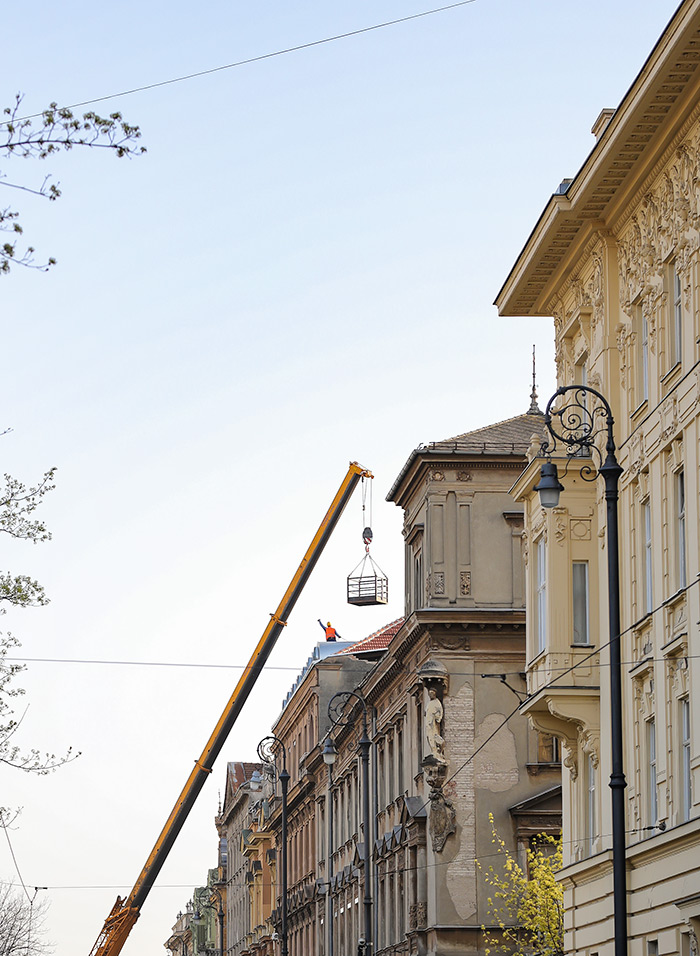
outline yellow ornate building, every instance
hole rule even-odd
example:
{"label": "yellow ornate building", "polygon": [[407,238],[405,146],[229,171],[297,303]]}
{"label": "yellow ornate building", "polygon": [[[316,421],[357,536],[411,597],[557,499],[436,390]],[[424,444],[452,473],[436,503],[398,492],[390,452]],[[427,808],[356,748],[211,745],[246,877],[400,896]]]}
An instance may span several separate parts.
{"label": "yellow ornate building", "polygon": [[[603,394],[612,405],[620,466],[620,542],[623,712],[629,953],[633,956],[697,953],[700,927],[700,699],[698,695],[700,640],[699,533],[700,335],[700,0],[683,1],[618,108],[601,112],[592,130],[598,141],[574,179],[565,180],[550,199],[496,300],[502,316],[554,316],[558,385],[589,385]],[[542,461],[534,444],[530,463],[513,490],[524,503],[527,565],[529,715],[537,729],[558,735],[564,746],[564,882],[567,914],[565,952],[596,956],[612,953],[611,804],[607,784],[611,771],[607,565],[603,483],[582,478],[586,458],[566,462],[562,449],[554,454],[564,487],[559,506],[545,513],[534,490]]]}

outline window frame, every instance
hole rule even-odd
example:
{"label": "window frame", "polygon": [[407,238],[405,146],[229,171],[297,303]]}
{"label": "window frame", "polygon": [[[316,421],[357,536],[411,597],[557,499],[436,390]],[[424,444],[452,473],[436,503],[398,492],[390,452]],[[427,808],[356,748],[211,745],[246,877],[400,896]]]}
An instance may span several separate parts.
{"label": "window frame", "polygon": [[643,556],[643,615],[649,615],[653,609],[653,562],[651,506],[648,497],[641,505]]}
{"label": "window frame", "polygon": [[686,505],[685,474],[682,468],[676,472],[674,480],[675,491],[676,559],[677,564],[676,573],[676,583],[679,590],[687,587],[687,553],[686,530]]}
{"label": "window frame", "polygon": [[547,574],[546,545],[545,536],[541,535],[535,543],[536,559],[536,577],[535,581],[536,593],[536,656],[546,650],[547,642],[547,613]]}
{"label": "window frame", "polygon": [[[572,645],[577,646],[590,646],[590,594],[589,561],[576,561],[572,562]],[[584,572],[582,604],[581,599],[577,603],[576,586],[576,568],[582,568]],[[583,627],[577,625],[577,604],[583,612]],[[583,629],[584,640],[577,640],[577,633]]]}
{"label": "window frame", "polygon": [[655,716],[645,721],[647,764],[647,819],[649,827],[655,827],[658,822],[658,752]]}
{"label": "window frame", "polygon": [[690,735],[691,729],[690,701],[688,696],[679,699],[680,717],[679,721],[680,731],[680,782],[681,789],[680,810],[681,821],[685,822],[691,819],[692,799],[691,745]]}

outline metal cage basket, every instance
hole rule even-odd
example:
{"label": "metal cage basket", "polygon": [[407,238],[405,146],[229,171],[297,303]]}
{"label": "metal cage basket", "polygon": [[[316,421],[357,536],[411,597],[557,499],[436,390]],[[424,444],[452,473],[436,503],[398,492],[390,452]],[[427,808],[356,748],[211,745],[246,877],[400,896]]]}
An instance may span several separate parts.
{"label": "metal cage basket", "polygon": [[347,602],[352,605],[359,606],[367,606],[388,604],[388,580],[386,576],[367,553],[362,560],[350,574],[347,579]]}

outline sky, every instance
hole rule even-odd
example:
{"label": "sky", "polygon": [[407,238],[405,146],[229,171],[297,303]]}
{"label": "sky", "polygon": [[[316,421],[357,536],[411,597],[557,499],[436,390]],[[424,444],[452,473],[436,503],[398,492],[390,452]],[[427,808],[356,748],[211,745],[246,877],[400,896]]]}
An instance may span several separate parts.
{"label": "sky", "polygon": [[[31,484],[56,465],[57,487],[41,508],[54,540],[40,546],[3,539],[0,568],[38,577],[52,601],[42,609],[11,610],[1,624],[23,641],[19,744],[61,754],[71,745],[81,757],[45,778],[0,767],[0,805],[23,809],[9,837],[22,880],[50,902],[45,928],[58,956],[88,954],[117,895],[128,894],[240,674],[353,459],[372,470],[373,556],[390,578],[388,607],[357,609],[345,604],[345,578],[363,556],[361,495],[351,501],[142,911],[123,953],[130,956],[161,954],[177,914],[216,860],[215,816],[228,760],[250,759],[280,712],[282,700],[321,635],[316,618],[331,619],[344,639],[360,639],[402,614],[402,514],[385,496],[413,448],[526,412],[534,345],[541,407],[555,387],[552,320],[499,318],[492,303],[552,191],[578,170],[595,142],[589,130],[602,108],[617,106],[676,7],[666,0],[590,0],[585,4],[535,0],[478,0],[455,9],[97,104],[141,127],[147,154],[132,161],[78,149],[43,163],[0,158],[7,180],[37,186],[48,172],[64,191],[56,204],[0,187],[0,204],[15,203],[37,256],[59,260],[49,273],[18,269],[0,279],[1,393],[2,469]],[[422,0],[267,0],[263,3],[127,0],[108,6],[82,0],[40,3],[11,5],[3,13],[2,106],[21,92],[26,115],[55,101],[69,105],[247,59],[432,9]],[[20,882],[8,842],[0,833],[0,880]]]}

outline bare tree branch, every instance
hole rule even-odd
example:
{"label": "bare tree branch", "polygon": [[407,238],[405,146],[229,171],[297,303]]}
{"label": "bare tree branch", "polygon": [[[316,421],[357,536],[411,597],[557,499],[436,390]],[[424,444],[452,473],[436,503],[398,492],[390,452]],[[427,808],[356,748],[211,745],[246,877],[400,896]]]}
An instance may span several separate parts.
{"label": "bare tree branch", "polygon": [[[92,110],[78,117],[69,108],[60,108],[54,101],[43,113],[36,129],[31,118],[19,119],[18,113],[22,98],[18,93],[13,106],[4,108],[5,122],[0,128],[0,156],[43,159],[61,151],[68,151],[77,146],[110,151],[119,158],[136,156],[146,152],[137,142],[141,135],[139,127],[127,123],[118,111],[104,118]],[[0,244],[0,275],[8,273],[14,264],[45,271],[57,261],[52,257],[42,264],[34,264],[34,247],[30,246],[18,252],[16,239]],[[58,184],[49,182],[49,175],[38,189],[6,180],[5,174],[0,171],[0,186],[20,190],[53,201],[62,195]],[[0,210],[0,230],[19,236],[24,232],[18,220],[19,212],[9,207]]]}

